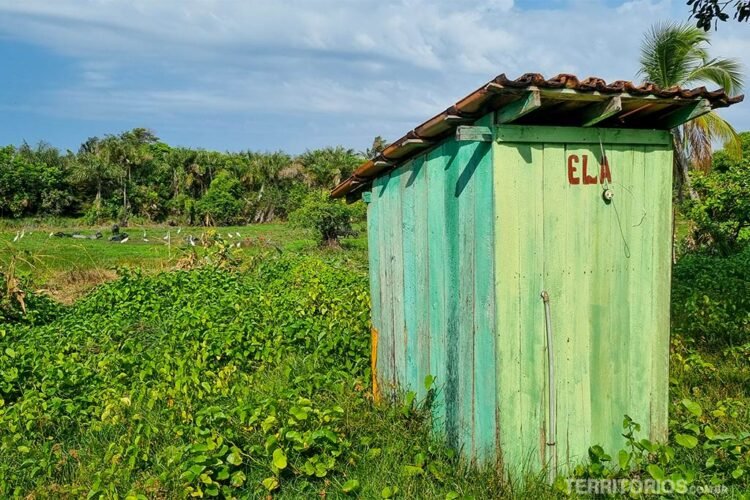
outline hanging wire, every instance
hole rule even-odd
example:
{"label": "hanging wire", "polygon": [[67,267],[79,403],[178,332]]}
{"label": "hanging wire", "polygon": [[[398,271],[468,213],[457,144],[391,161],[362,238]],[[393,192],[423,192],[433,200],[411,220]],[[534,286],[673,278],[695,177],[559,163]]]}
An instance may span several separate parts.
{"label": "hanging wire", "polygon": [[[628,243],[622,226],[622,222],[620,217],[615,198],[611,198],[611,202],[615,214],[624,248],[626,258],[630,258],[631,254],[630,248]],[[607,158],[601,135],[601,129],[598,133],[602,159],[601,161],[605,162],[610,170],[611,172],[611,167]],[[610,189],[609,181],[605,179],[605,189]],[[633,194],[628,190],[631,195]]]}

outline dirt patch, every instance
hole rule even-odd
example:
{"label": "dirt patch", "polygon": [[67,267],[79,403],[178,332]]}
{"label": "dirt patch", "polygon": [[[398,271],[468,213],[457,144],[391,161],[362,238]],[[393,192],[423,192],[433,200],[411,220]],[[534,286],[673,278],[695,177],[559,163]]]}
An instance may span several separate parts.
{"label": "dirt patch", "polygon": [[45,288],[39,291],[47,294],[56,300],[64,304],[69,305],[82,296],[97,286],[103,283],[115,280],[118,274],[113,270],[93,268],[82,268],[56,272],[47,282]]}

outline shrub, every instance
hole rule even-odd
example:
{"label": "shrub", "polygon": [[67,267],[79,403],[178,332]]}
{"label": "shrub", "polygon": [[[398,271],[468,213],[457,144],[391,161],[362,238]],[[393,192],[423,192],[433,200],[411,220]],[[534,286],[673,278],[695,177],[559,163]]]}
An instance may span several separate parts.
{"label": "shrub", "polygon": [[724,257],[703,253],[693,253],[682,256],[673,269],[672,292],[672,321],[674,331],[701,342],[716,346],[744,343],[750,340],[750,257],[750,247],[746,247],[743,251],[728,257]]}
{"label": "shrub", "polygon": [[221,172],[214,179],[205,195],[196,203],[195,207],[196,213],[201,220],[206,225],[231,225],[238,222],[243,209],[243,203],[240,198],[242,190],[239,181],[226,172]]}
{"label": "shrub", "polygon": [[290,214],[290,220],[295,226],[312,230],[315,234],[320,244],[335,247],[339,246],[339,238],[353,235],[352,220],[356,212],[355,205],[348,205],[341,200],[330,199],[327,192],[316,192],[310,194],[305,200],[301,207]]}
{"label": "shrub", "polygon": [[[746,156],[741,160],[734,160],[721,150],[715,155],[712,172],[706,173],[699,172],[694,175],[693,184],[700,197],[700,200],[689,200],[685,202],[685,213],[693,224],[689,240],[690,246],[725,255],[741,249],[747,238],[745,232],[750,225],[750,159]],[[742,133],[743,143],[750,144],[750,133]]]}

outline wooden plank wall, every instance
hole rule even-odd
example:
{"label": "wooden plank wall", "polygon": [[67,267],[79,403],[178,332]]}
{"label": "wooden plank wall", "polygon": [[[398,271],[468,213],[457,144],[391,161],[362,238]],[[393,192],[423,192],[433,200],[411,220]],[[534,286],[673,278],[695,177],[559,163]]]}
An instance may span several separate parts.
{"label": "wooden plank wall", "polygon": [[570,185],[567,180],[566,161],[570,154],[588,155],[590,171],[598,171],[601,154],[600,144],[522,143],[499,143],[495,145],[497,343],[500,440],[504,462],[511,468],[538,470],[550,456],[547,448],[547,362],[543,303],[539,295],[542,289],[549,291],[555,342],[557,406],[557,425],[555,436],[558,462],[564,472],[586,458],[589,445],[600,444],[611,454],[623,447],[622,422],[625,413],[644,426],[644,437],[662,441],[666,438],[668,373],[671,194],[671,150],[669,146],[621,144],[605,145],[613,179],[610,187],[615,193],[613,204],[604,204],[601,185]]}
{"label": "wooden plank wall", "polygon": [[[490,461],[495,455],[497,440],[497,398],[495,358],[495,310],[493,245],[494,240],[491,143],[482,142],[458,142],[449,140],[375,181],[368,210],[373,324],[378,333],[377,376],[382,394],[414,390],[422,400],[426,395],[424,381],[427,375],[435,376],[436,399],[433,405],[436,431],[446,436],[449,443],[468,456]],[[480,125],[490,125],[488,116]]]}

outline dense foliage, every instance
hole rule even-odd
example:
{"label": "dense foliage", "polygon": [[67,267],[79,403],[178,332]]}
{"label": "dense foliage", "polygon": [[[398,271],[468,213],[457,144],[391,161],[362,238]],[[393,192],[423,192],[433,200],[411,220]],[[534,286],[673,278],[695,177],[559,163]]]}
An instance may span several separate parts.
{"label": "dense foliage", "polygon": [[750,226],[750,132],[741,133],[743,153],[741,160],[735,159],[722,150],[715,154],[711,171],[697,173],[693,179],[693,186],[699,195],[698,199],[686,201],[683,208],[686,215],[691,222],[691,233],[687,243],[693,248],[697,248],[724,255],[730,254],[740,249],[747,243]]}
{"label": "dense foliage", "polygon": [[[0,469],[0,496],[31,489],[43,477],[61,485],[61,492],[128,492],[120,478],[139,478],[143,489],[182,491],[251,491],[262,483],[245,484],[247,475],[263,471],[268,490],[298,475],[322,477],[339,465],[350,444],[343,432],[345,413],[328,395],[354,390],[355,381],[367,378],[368,316],[366,282],[362,274],[338,271],[315,260],[261,261],[246,274],[207,269],[162,274],[154,277],[128,275],[96,291],[59,318],[43,326],[0,325]],[[296,361],[279,372],[273,371],[292,355]],[[99,449],[93,445],[99,441],[108,443]],[[79,461],[88,466],[72,467]]]}
{"label": "dense foliage", "polygon": [[25,144],[19,147],[10,146],[0,149],[0,217],[14,217],[52,215],[85,216],[90,223],[106,220],[126,221],[133,216],[149,221],[170,221],[182,224],[210,224],[263,222],[282,219],[299,206],[305,195],[312,190],[328,189],[350,174],[362,160],[362,155],[340,147],[308,151],[296,157],[281,152],[263,153],[248,151],[225,153],[168,146],[147,129],[134,129],[117,135],[90,138],[82,144],[78,152],[63,152],[43,143],[35,147]]}
{"label": "dense foliage", "polygon": [[365,217],[362,204],[348,205],[344,200],[331,200],[326,192],[312,193],[306,197],[301,207],[290,214],[290,221],[296,226],[312,230],[321,245],[338,246],[340,238],[354,234],[352,223],[352,219],[361,219]]}
{"label": "dense foliage", "polygon": [[689,254],[681,257],[673,269],[672,300],[672,315],[674,332],[714,348],[732,345],[739,345],[750,342],[750,261],[750,245],[742,251],[729,257],[721,257],[698,253]]}

